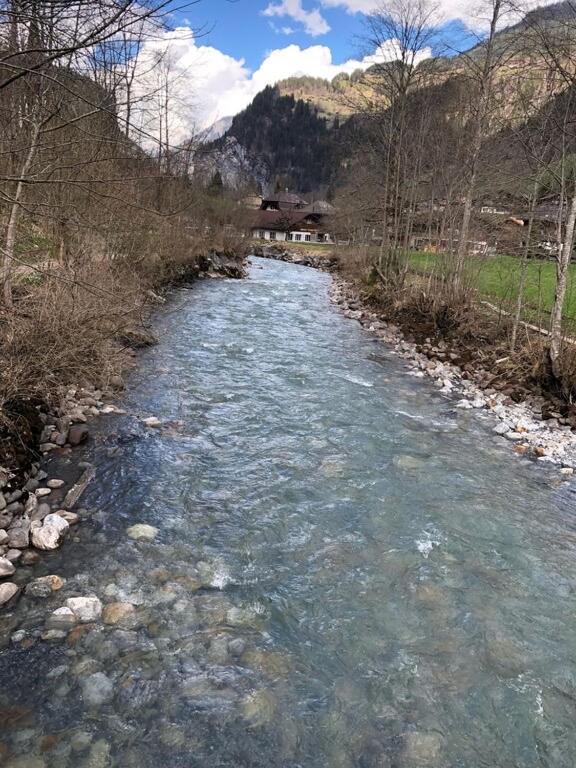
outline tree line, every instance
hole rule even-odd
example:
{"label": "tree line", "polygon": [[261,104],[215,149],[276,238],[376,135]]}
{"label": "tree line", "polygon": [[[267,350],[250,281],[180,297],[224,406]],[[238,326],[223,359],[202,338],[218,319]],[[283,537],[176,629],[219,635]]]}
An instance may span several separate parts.
{"label": "tree line", "polygon": [[[158,46],[153,60],[141,60],[147,44],[162,40],[169,27],[173,4],[167,0],[8,0],[0,3],[0,211],[2,234],[0,241],[0,406],[18,397],[54,394],[63,382],[103,379],[116,369],[121,351],[116,342],[126,327],[140,323],[153,288],[160,283],[198,269],[203,258],[214,247],[227,249],[236,214],[235,207],[207,193],[191,179],[191,167],[196,139],[178,144],[172,140],[170,115],[173,107],[173,70],[169,50]],[[179,5],[181,10],[196,5],[196,0]]]}
{"label": "tree line", "polygon": [[[554,7],[554,12],[530,12],[517,22],[521,9],[507,0],[489,0],[484,6],[485,29],[475,44],[462,51],[446,44],[437,6],[429,0],[386,0],[367,18],[366,43],[374,51],[395,40],[396,60],[375,65],[364,76],[364,88],[355,89],[354,119],[349,124],[348,158],[338,196],[338,237],[352,244],[356,260],[392,295],[426,295],[430,315],[457,318],[477,294],[477,269],[491,255],[513,256],[515,281],[506,310],[509,349],[513,352],[534,314],[527,298],[527,283],[535,260],[555,260],[553,299],[542,328],[547,332],[544,367],[560,385],[567,382],[566,306],[574,248],[576,217],[576,148],[574,128],[576,87],[576,11],[569,1]],[[430,50],[444,54],[430,59]]]}

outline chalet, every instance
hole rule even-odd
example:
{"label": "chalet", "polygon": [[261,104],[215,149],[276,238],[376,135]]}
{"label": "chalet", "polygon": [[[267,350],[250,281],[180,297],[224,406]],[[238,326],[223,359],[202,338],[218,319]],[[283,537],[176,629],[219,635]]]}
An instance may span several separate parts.
{"label": "chalet", "polygon": [[286,242],[333,243],[331,237],[327,230],[327,224],[326,219],[334,210],[330,204],[324,201],[307,202],[297,195],[285,191],[263,199],[259,210],[254,212],[250,217],[250,227],[253,238],[271,241]]}

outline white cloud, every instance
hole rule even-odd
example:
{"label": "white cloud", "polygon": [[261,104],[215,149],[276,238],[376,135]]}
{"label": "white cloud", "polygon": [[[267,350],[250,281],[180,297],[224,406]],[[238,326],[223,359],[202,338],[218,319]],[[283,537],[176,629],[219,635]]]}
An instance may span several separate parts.
{"label": "white cloud", "polygon": [[303,25],[306,33],[314,37],[323,35],[329,32],[331,28],[318,9],[310,11],[305,10],[302,5],[302,0],[280,0],[279,4],[270,3],[262,13],[266,16],[271,17],[287,17]]}
{"label": "white cloud", "polygon": [[[483,31],[489,26],[491,9],[491,3],[487,0],[437,0],[437,14],[439,23],[460,20],[472,31]],[[326,8],[340,7],[351,13],[363,13],[367,14],[381,8],[385,8],[387,4],[386,0],[320,0],[322,6]],[[521,4],[510,3],[509,10],[503,14],[501,26],[512,24],[521,19],[525,12],[534,8],[551,4],[558,0],[529,0]]]}
{"label": "white cloud", "polygon": [[[162,124],[164,91],[161,86],[168,76],[169,83],[169,132],[171,145],[180,143],[199,130],[207,128],[221,118],[235,115],[247,106],[259,91],[287,77],[306,75],[330,79],[343,72],[350,74],[358,69],[365,70],[374,63],[392,60],[395,56],[396,45],[392,40],[381,50],[362,59],[351,59],[341,64],[334,64],[330,48],[321,44],[303,48],[294,44],[269,52],[256,71],[250,71],[243,60],[238,60],[211,46],[198,45],[188,27],[166,33],[163,39],[145,43],[138,62],[134,95],[142,100],[133,110],[132,116],[136,126],[157,138],[166,130]],[[153,142],[144,138],[143,143],[152,147]]]}

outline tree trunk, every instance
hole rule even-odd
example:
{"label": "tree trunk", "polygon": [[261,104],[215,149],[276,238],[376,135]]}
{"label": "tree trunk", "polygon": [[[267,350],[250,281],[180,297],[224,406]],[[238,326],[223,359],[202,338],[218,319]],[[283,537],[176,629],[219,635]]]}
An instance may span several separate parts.
{"label": "tree trunk", "polygon": [[512,330],[510,346],[510,351],[513,352],[515,348],[522,310],[524,291],[526,280],[529,254],[530,250],[535,211],[538,193],[538,181],[535,182],[530,204],[528,226],[525,243],[522,254],[520,268],[520,274],[517,299]]}
{"label": "tree trunk", "polygon": [[19,178],[11,206],[4,245],[2,266],[0,272],[0,281],[2,285],[3,300],[6,307],[10,309],[13,307],[12,284],[12,277],[18,224],[23,201],[24,182],[30,170],[37,149],[41,126],[39,121],[34,127],[28,152],[19,174]]}
{"label": "tree trunk", "polygon": [[555,297],[551,317],[549,354],[553,375],[559,380],[561,376],[560,363],[560,358],[562,343],[562,318],[567,285],[568,274],[572,253],[576,220],[576,188],[572,196],[563,240],[557,257],[556,280]]}

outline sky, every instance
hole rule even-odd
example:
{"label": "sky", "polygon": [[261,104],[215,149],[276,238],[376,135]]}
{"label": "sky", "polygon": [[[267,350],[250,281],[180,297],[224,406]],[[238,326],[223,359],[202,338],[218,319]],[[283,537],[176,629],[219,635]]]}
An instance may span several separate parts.
{"label": "sky", "polygon": [[[341,72],[365,69],[376,61],[390,60],[394,55],[393,40],[378,51],[368,49],[362,39],[366,14],[376,9],[383,0],[200,0],[189,7],[176,10],[171,17],[172,30],[165,33],[164,37],[145,44],[139,62],[141,86],[143,93],[158,76],[157,67],[151,66],[160,52],[168,65],[172,86],[170,129],[172,143],[177,143],[225,118],[236,114],[247,106],[261,89],[289,76],[308,75],[331,79]],[[486,15],[479,12],[478,5],[481,0],[439,0],[441,34],[436,49],[424,51],[422,57],[469,46],[486,30]],[[150,108],[141,122],[150,133],[155,133],[156,114]]]}

